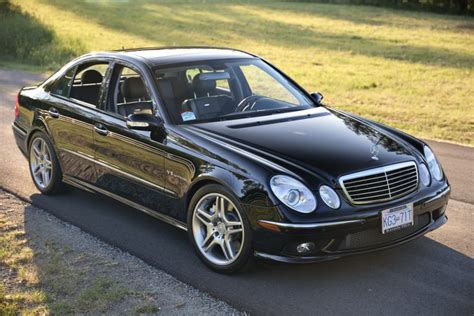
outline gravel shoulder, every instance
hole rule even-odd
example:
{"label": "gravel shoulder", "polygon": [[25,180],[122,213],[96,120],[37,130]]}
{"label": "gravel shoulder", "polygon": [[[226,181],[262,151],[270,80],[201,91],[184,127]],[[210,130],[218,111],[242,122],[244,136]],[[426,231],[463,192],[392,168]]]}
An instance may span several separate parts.
{"label": "gravel shoulder", "polygon": [[0,190],[0,280],[0,314],[4,315],[21,313],[46,314],[78,314],[153,314],[158,312],[168,314],[238,314],[239,312],[227,304],[175,279],[169,275],[150,266],[139,259],[129,254],[100,241],[76,227],[61,221],[48,213],[22,201],[12,195]]}

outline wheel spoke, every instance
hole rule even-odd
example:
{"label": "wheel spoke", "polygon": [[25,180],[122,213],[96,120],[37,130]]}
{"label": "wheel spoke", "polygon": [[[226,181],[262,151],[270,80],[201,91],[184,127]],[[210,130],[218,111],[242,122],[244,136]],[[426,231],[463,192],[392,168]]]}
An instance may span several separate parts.
{"label": "wheel spoke", "polygon": [[41,140],[40,143],[40,151],[41,155],[45,155],[46,153],[46,149],[45,142]]}
{"label": "wheel spoke", "polygon": [[34,155],[37,161],[38,160],[39,160],[41,155],[40,151],[37,146],[33,146],[33,149]]}
{"label": "wheel spoke", "polygon": [[197,209],[196,213],[196,217],[205,225],[207,226],[211,225],[212,218],[213,216],[209,214],[205,211],[201,209]]}
{"label": "wheel spoke", "polygon": [[231,260],[234,256],[234,254],[230,244],[230,241],[228,240],[223,240],[220,244],[222,251],[224,255],[227,260]]}
{"label": "wheel spoke", "polygon": [[207,240],[211,240],[210,241],[210,242],[208,241],[207,245],[203,244],[203,246],[202,247],[205,252],[207,252],[213,248],[217,243],[214,238],[213,235],[209,235],[212,237]]}
{"label": "wheel spoke", "polygon": [[223,198],[219,196],[219,197],[216,198],[216,203],[217,213],[219,213],[222,219],[223,218],[225,221],[225,202],[224,198]]}
{"label": "wheel spoke", "polygon": [[38,175],[40,173],[41,169],[39,165],[36,165],[33,171],[34,175]]}
{"label": "wheel spoke", "polygon": [[45,159],[44,162],[44,166],[46,170],[52,170],[52,162],[49,160]]}
{"label": "wheel spoke", "polygon": [[227,227],[241,228],[242,227],[242,223],[241,222],[233,221],[227,221],[225,222]]}
{"label": "wheel spoke", "polygon": [[227,232],[228,235],[232,235],[234,234],[243,232],[243,229],[241,228],[234,228],[232,229],[228,229]]}
{"label": "wheel spoke", "polygon": [[50,174],[45,168],[42,173],[43,173],[42,178],[43,176],[43,185],[46,186],[49,184],[50,176]]}

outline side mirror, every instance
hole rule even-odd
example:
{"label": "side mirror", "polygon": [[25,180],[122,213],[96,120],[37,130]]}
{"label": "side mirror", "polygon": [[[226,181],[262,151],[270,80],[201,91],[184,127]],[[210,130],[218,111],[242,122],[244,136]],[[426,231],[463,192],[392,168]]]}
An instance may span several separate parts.
{"label": "side mirror", "polygon": [[319,92],[315,92],[311,93],[311,96],[317,105],[321,105],[322,103],[323,98],[324,98],[322,94]]}
{"label": "side mirror", "polygon": [[127,117],[126,124],[129,129],[149,131],[155,132],[163,126],[163,121],[159,118],[151,114],[141,113],[132,114]]}

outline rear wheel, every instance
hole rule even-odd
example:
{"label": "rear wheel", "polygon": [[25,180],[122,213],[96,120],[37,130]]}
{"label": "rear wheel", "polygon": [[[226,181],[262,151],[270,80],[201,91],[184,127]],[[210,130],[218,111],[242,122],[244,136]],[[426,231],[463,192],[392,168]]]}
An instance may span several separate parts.
{"label": "rear wheel", "polygon": [[230,192],[220,185],[208,185],[197,191],[190,204],[190,208],[188,212],[188,228],[189,236],[198,255],[203,262],[212,269],[222,273],[233,273],[243,268],[248,262],[251,255],[251,231],[245,214],[238,200]]}
{"label": "rear wheel", "polygon": [[40,192],[44,194],[52,194],[57,193],[63,190],[65,186],[62,182],[62,172],[53,146],[48,136],[44,132],[38,131],[32,137],[29,144],[29,166],[31,176],[35,185]]}

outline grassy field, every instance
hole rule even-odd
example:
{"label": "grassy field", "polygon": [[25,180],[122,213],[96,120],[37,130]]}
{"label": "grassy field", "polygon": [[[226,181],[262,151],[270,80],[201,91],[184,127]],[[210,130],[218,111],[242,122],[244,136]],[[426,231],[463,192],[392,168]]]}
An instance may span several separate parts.
{"label": "grassy field", "polygon": [[[359,6],[285,2],[269,2],[192,1],[176,3],[169,1],[100,1],[13,0],[27,15],[51,34],[48,44],[40,45],[35,57],[24,56],[25,63],[42,65],[43,69],[52,64],[51,54],[61,63],[69,56],[93,50],[129,48],[143,46],[182,45],[206,45],[235,47],[253,52],[269,60],[300,82],[309,91],[323,92],[327,104],[380,121],[421,137],[474,145],[474,18],[452,16]],[[1,58],[16,67],[24,62],[11,52],[8,58]],[[53,49],[50,55],[45,45]]]}

